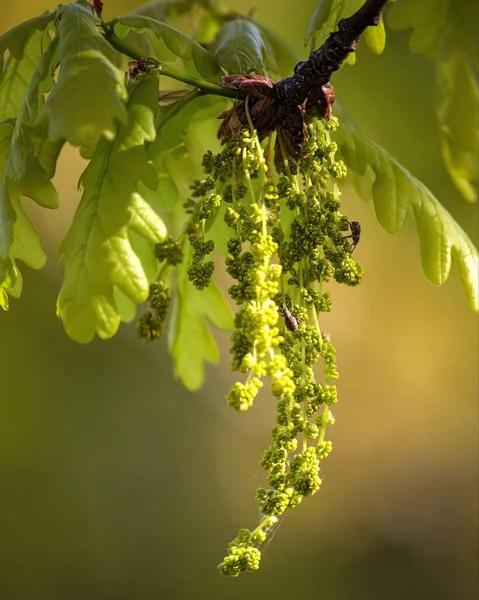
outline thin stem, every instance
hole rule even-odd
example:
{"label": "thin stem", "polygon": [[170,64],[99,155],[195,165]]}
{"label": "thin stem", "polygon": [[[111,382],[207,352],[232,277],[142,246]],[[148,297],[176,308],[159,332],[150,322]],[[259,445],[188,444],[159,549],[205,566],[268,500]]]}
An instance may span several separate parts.
{"label": "thin stem", "polygon": [[[232,195],[233,203],[235,210],[238,210],[239,203],[237,197],[237,188],[236,157],[232,162]],[[237,238],[241,241],[241,219],[238,220],[235,226],[235,230]]]}
{"label": "thin stem", "polygon": [[285,275],[282,273],[280,277],[280,282],[282,298],[282,306],[284,307],[286,304],[286,299],[285,284],[284,279],[285,281]]}
{"label": "thin stem", "polygon": [[[261,174],[261,178],[260,195],[256,203],[263,208],[263,199],[265,179],[265,167],[266,163],[261,145],[258,138],[257,133],[253,125],[249,109],[250,96],[248,95],[245,100],[245,110],[251,133],[254,137],[254,141],[258,157],[259,166],[259,170]],[[267,237],[267,229],[266,216],[263,210],[262,219],[262,229],[263,237]],[[269,261],[266,256],[265,259],[264,266],[266,267]]]}
{"label": "thin stem", "polygon": [[169,276],[169,272],[172,268],[172,266],[165,260],[163,264],[159,267],[155,280],[157,282],[162,281],[166,282]]}
{"label": "thin stem", "polygon": [[256,202],[255,194],[251,179],[248,168],[247,169],[246,162],[246,156],[247,152],[246,148],[243,148],[242,153],[242,160],[244,167],[244,172],[250,197],[251,197],[251,202],[254,203]]}
{"label": "thin stem", "polygon": [[195,99],[203,95],[200,90],[191,90],[193,91],[179,101],[174,103],[174,106],[165,114],[161,115],[161,110],[159,116],[161,117],[155,125],[156,131],[160,131],[168,121],[179,113],[181,109]]}
{"label": "thin stem", "polygon": [[[307,414],[307,399],[304,399],[302,404],[303,428],[303,452],[305,452],[308,446],[308,439],[306,433],[307,428],[309,424]],[[306,361],[305,346],[305,342],[304,337],[301,341],[301,363],[302,367],[301,380],[301,384],[304,385],[305,375]]]}
{"label": "thin stem", "polygon": [[250,96],[248,95],[245,100],[245,110],[250,130],[251,134],[255,136],[255,129],[253,125],[249,109],[249,106]]}
{"label": "thin stem", "polygon": [[[237,89],[229,87],[224,87],[212,82],[195,78],[187,75],[179,71],[152,58],[147,59],[155,64],[154,66],[161,74],[191,86],[205,94],[210,94],[235,99],[239,98],[241,95]],[[137,62],[141,57],[139,54],[129,47],[115,35],[111,28],[104,28],[104,34],[105,38],[111,46],[121,53]]]}
{"label": "thin stem", "polygon": [[325,420],[326,415],[329,413],[329,405],[325,404],[322,414],[322,423],[319,435],[317,444],[318,446],[324,442],[324,439],[327,427]]}
{"label": "thin stem", "polygon": [[323,339],[321,330],[317,313],[315,308],[313,307],[311,310],[312,312],[314,324],[316,328],[320,338],[320,343],[322,344]]}

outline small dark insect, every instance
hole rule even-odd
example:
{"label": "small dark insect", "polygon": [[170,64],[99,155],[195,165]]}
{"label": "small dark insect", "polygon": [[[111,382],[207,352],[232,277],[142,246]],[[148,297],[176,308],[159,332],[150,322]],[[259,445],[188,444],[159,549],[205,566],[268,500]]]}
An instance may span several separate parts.
{"label": "small dark insect", "polygon": [[352,242],[351,247],[352,248],[351,252],[353,252],[358,243],[359,243],[361,234],[361,226],[359,222],[357,221],[348,222],[350,227],[351,233],[352,234],[344,237],[347,238],[351,238]]}
{"label": "small dark insect", "polygon": [[128,75],[130,80],[134,80],[141,73],[149,73],[150,69],[147,63],[147,59],[143,57],[139,57],[138,61],[130,61],[128,64]]}
{"label": "small dark insect", "polygon": [[284,319],[286,328],[290,331],[293,332],[297,331],[301,320],[293,316],[288,308],[286,306],[279,309],[279,313]]}

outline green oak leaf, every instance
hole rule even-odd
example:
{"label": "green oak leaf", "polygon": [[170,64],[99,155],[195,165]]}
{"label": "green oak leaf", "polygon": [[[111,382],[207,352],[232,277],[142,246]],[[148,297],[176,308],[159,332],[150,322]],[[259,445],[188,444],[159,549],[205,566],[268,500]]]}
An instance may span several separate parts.
{"label": "green oak leaf", "polygon": [[24,54],[24,50],[30,39],[37,31],[44,31],[50,22],[52,22],[56,15],[56,12],[47,12],[43,14],[26,21],[13,28],[0,36],[0,59],[4,54],[7,49],[16,61],[22,61]]}
{"label": "green oak leaf", "polygon": [[201,291],[197,290],[188,279],[187,271],[191,263],[192,254],[189,244],[185,259],[177,268],[177,289],[173,299],[172,312],[168,333],[168,340],[170,351],[174,361],[175,375],[181,379],[186,388],[193,391],[201,387],[204,380],[204,362],[217,363],[219,359],[219,351],[209,327],[207,320],[220,329],[230,331],[233,327],[233,315],[230,307],[224,298],[222,293],[213,280],[208,287]]}
{"label": "green oak leaf", "polygon": [[412,53],[424,54],[430,58],[435,57],[439,45],[441,40],[443,26],[447,12],[447,3],[443,1],[439,2],[436,0],[423,0],[421,3],[414,0],[404,0],[394,4],[388,14],[388,24],[393,29],[400,30],[410,28],[414,28],[410,38],[409,46]]}
{"label": "green oak leaf", "polygon": [[401,29],[413,28],[410,39],[410,50],[414,53],[421,53],[436,60],[436,82],[437,114],[443,159],[447,170],[454,184],[466,201],[473,202],[477,201],[477,191],[479,148],[478,124],[479,100],[477,70],[471,65],[471,61],[478,65],[477,23],[479,18],[479,4],[470,2],[456,2],[452,0],[424,0],[420,3],[413,0],[403,0],[394,4],[390,12],[388,21],[392,28]]}
{"label": "green oak leaf", "polygon": [[479,4],[474,0],[457,2],[457,0],[423,0],[419,3],[415,0],[402,0],[398,2],[394,2],[388,12],[388,23],[392,29],[402,30],[413,28],[409,44],[411,52],[424,54],[430,58],[435,58],[442,53],[442,48],[446,46],[467,56],[477,64],[479,52],[477,41],[477,24],[479,17]]}
{"label": "green oak leaf", "polygon": [[150,258],[154,256],[154,245],[166,235],[165,227],[161,219],[137,191],[137,184],[140,179],[153,189],[157,184],[157,175],[146,154],[145,143],[155,139],[155,117],[158,94],[158,76],[154,74],[137,79],[132,85],[127,108],[127,122],[118,124],[115,137],[112,141],[100,140],[93,156],[81,179],[83,194],[72,223],[59,252],[65,259],[65,277],[58,299],[57,309],[69,336],[81,343],[89,343],[96,333],[102,338],[110,338],[117,331],[121,317],[128,311],[123,304],[119,309],[115,300],[115,288],[135,303],[145,301],[148,295],[151,273],[147,273],[145,262],[135,251],[130,233],[134,232],[148,241]]}
{"label": "green oak leaf", "polygon": [[[364,4],[364,0],[318,0],[310,20],[304,42],[306,46],[312,39],[315,49],[322,45],[330,33],[337,30],[339,21],[344,18],[351,16]],[[384,50],[386,41],[386,33],[382,19],[377,26],[368,27],[364,33],[364,38],[371,51],[377,54],[381,54]],[[354,64],[355,60],[355,53],[351,53],[346,61],[350,64]]]}
{"label": "green oak leaf", "polygon": [[[195,91],[191,91],[186,95],[180,96],[178,100],[161,107],[157,117],[156,128],[157,134],[154,142],[147,146],[148,158],[154,166],[159,176],[158,187],[153,190],[149,189],[140,181],[138,188],[140,192],[149,203],[159,210],[171,210],[175,208],[181,197],[187,197],[189,193],[189,186],[194,178],[201,174],[191,164],[188,154],[187,141],[191,146],[197,139],[190,131],[191,124],[198,119],[215,118],[224,104],[224,100],[217,97],[203,95]],[[201,139],[200,142],[206,149],[205,140]]]}
{"label": "green oak leaf", "polygon": [[188,12],[196,6],[209,8],[211,4],[211,0],[165,0],[161,1],[151,2],[135,10],[134,14],[146,16],[160,21],[164,21],[178,17]]}
{"label": "green oak leaf", "polygon": [[270,67],[271,71],[281,77],[289,77],[294,70],[295,65],[301,60],[301,56],[297,53],[295,49],[286,42],[272,30],[268,28],[258,24],[273,53],[274,61]]}
{"label": "green oak leaf", "polygon": [[75,146],[93,147],[102,136],[111,139],[114,135],[118,121],[124,121],[126,117],[125,98],[126,100],[125,73],[115,65],[116,54],[97,28],[94,16],[89,9],[79,3],[63,5],[58,11],[59,23],[58,29],[60,70],[57,83],[45,104],[45,111],[48,122],[48,134],[51,141],[66,140]]}
{"label": "green oak leaf", "polygon": [[4,309],[5,311],[9,309],[9,295],[15,298],[19,298],[21,294],[23,286],[23,280],[20,271],[17,271],[16,281],[13,287],[6,289],[0,286],[0,307]]}
{"label": "green oak leaf", "polygon": [[6,292],[3,288],[0,288],[0,307],[4,309],[3,310],[7,311],[9,307],[9,303],[8,296]]}
{"label": "green oak leaf", "polygon": [[[41,199],[44,203],[52,198],[36,196],[35,190],[30,190],[28,184],[20,184],[13,181],[8,177],[11,167],[11,159],[8,152],[15,130],[12,123],[5,121],[0,124],[0,170],[3,174],[0,183],[0,285],[2,301],[1,306],[6,309],[9,305],[6,299],[6,292],[15,297],[19,296],[21,292],[21,277],[16,264],[16,260],[20,260],[32,268],[43,268],[46,258],[37,234],[22,208],[20,201],[21,195],[29,195],[37,201]],[[51,207],[56,206],[53,202]]]}
{"label": "green oak leaf", "polygon": [[216,50],[215,54],[221,66],[229,74],[246,74],[253,73],[263,75],[276,68],[273,52],[265,34],[259,26],[251,20],[243,18],[237,18],[225,22],[218,31],[216,42]]}
{"label": "green oak leaf", "polygon": [[[26,185],[29,192],[24,193],[43,206],[50,208],[56,208],[58,204],[58,199],[50,181],[54,173],[57,159],[63,143],[62,141],[53,142],[47,139],[44,124],[39,121],[44,104],[44,94],[48,93],[53,87],[53,67],[57,60],[58,42],[54,40],[43,55],[28,85],[24,99],[16,120],[15,129],[9,153],[10,158],[8,175],[13,181]],[[37,197],[32,197],[31,190],[37,190]]]}
{"label": "green oak leaf", "polygon": [[386,33],[383,20],[381,20],[377,26],[369,27],[365,30],[364,35],[365,40],[368,47],[372,52],[379,55],[384,51],[386,42]]}
{"label": "green oak leaf", "polygon": [[[140,260],[146,275],[149,282],[153,282],[156,276],[158,268],[158,264],[152,248],[152,242],[147,238],[137,233],[132,228],[129,232],[129,237],[133,250]],[[114,299],[122,322],[129,323],[135,318],[137,311],[137,304],[118,287],[114,285]]]}
{"label": "green oak leaf", "polygon": [[[138,31],[146,31],[151,37],[162,39],[168,49],[175,55],[185,61],[193,61],[198,71],[203,77],[212,78],[219,72],[219,66],[216,58],[204,48],[185,34],[167,24],[147,16],[131,13],[117,19],[117,23],[122,26]],[[160,55],[158,58],[163,59]]]}
{"label": "green oak leaf", "polygon": [[438,61],[437,78],[437,116],[440,129],[442,154],[446,167],[453,182],[464,198],[471,203],[477,201],[477,183],[479,176],[479,87],[477,77],[470,62],[464,55],[457,52],[453,52],[442,60]]}
{"label": "green oak leaf", "polygon": [[0,121],[1,156],[0,169],[2,176],[0,182],[0,285],[12,295],[19,295],[21,288],[18,271],[15,261],[20,260],[33,268],[40,268],[44,266],[46,258],[37,235],[21,206],[20,196],[28,196],[44,208],[56,208],[58,204],[58,195],[51,181],[62,143],[52,143],[43,137],[42,132],[37,125],[37,118],[43,104],[43,94],[48,92],[53,84],[52,67],[56,60],[56,51],[57,45],[54,41],[42,57],[29,82],[17,119]]}
{"label": "green oak leaf", "polygon": [[309,43],[317,31],[319,31],[325,27],[333,13],[339,13],[340,9],[339,3],[335,0],[318,0],[311,16],[305,36],[304,43],[305,47]]}
{"label": "green oak leaf", "polygon": [[168,164],[168,159],[166,156],[159,166],[158,179],[158,187],[154,190],[149,189],[140,181],[138,188],[140,192],[144,197],[156,210],[163,211],[169,211],[174,209],[177,205],[180,199],[178,191],[174,181],[169,173]]}
{"label": "green oak leaf", "polygon": [[[148,34],[144,32],[134,30],[117,23],[115,26],[115,34],[135,55],[145,57],[161,56],[156,50],[151,42]],[[177,57],[171,54],[165,45],[166,52],[172,56],[174,61],[176,61]],[[162,57],[162,61],[169,62]]]}
{"label": "green oak leaf", "polygon": [[2,177],[0,184],[0,283],[1,289],[6,288],[11,288],[14,283],[16,274],[13,262],[10,256],[10,251],[13,240],[13,228],[15,223],[16,215],[14,208],[9,197],[5,173],[9,150],[14,129],[15,123],[10,121],[2,121],[0,124],[0,170]]}
{"label": "green oak leaf", "polygon": [[382,148],[353,129],[342,123],[337,135],[340,148],[348,167],[369,182],[370,186],[362,185],[358,188],[360,195],[373,198],[376,215],[381,226],[390,234],[395,234],[402,228],[408,214],[411,213],[416,223],[419,239],[422,267],[427,278],[434,284],[441,285],[447,280],[453,258],[456,264],[469,304],[474,311],[479,311],[478,283],[479,279],[479,263],[478,252],[471,240],[459,225],[434,196],[430,190],[401,165]]}
{"label": "green oak leaf", "polygon": [[46,50],[45,44],[46,40],[41,32],[34,31],[24,49],[23,55],[21,60],[14,58],[13,55],[8,57],[0,86],[0,120],[16,117],[21,107],[29,83],[32,77],[44,51]]}

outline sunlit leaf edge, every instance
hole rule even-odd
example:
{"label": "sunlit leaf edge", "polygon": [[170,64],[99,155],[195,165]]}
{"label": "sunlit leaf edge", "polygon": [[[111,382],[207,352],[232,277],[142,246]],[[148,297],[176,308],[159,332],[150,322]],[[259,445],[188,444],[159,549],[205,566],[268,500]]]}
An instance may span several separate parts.
{"label": "sunlit leaf edge", "polygon": [[466,233],[435,197],[429,189],[391,156],[384,149],[355,130],[342,123],[338,137],[338,142],[344,159],[349,168],[369,180],[372,184],[370,193],[361,188],[361,195],[373,199],[376,215],[381,226],[389,233],[394,234],[400,231],[404,224],[407,215],[410,210],[417,226],[423,271],[430,282],[441,286],[449,276],[452,260],[456,263],[469,305],[474,311],[479,312],[479,262],[478,251]]}

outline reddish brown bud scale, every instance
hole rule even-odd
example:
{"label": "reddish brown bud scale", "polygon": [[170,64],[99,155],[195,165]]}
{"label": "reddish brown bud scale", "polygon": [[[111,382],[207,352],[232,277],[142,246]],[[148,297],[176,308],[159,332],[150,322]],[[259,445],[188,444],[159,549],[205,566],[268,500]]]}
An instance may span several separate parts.
{"label": "reddish brown bud scale", "polygon": [[103,10],[103,2],[100,0],[93,0],[91,5],[91,9],[93,13],[97,14],[98,16],[102,14]]}
{"label": "reddish brown bud scale", "polygon": [[[273,131],[277,130],[285,149],[287,156],[297,160],[301,156],[302,145],[307,133],[304,117],[305,113],[314,113],[321,117],[330,119],[332,114],[332,106],[335,96],[333,86],[329,83],[318,88],[312,92],[303,106],[286,106],[282,104],[275,90],[275,83],[268,77],[256,75],[229,75],[222,78],[222,85],[234,87],[250,97],[249,106],[250,119],[261,140],[270,135]],[[218,136],[223,143],[232,137],[239,137],[241,130],[249,128],[249,123],[246,113],[245,100],[238,100],[233,107],[220,115],[223,120],[219,128]],[[282,162],[285,158],[282,152],[279,138],[275,147],[275,162]]]}
{"label": "reddish brown bud scale", "polygon": [[315,115],[330,120],[332,116],[332,108],[335,98],[335,94],[333,86],[329,83],[327,83],[317,90],[311,92],[306,101],[304,107],[305,113],[308,115]]}

